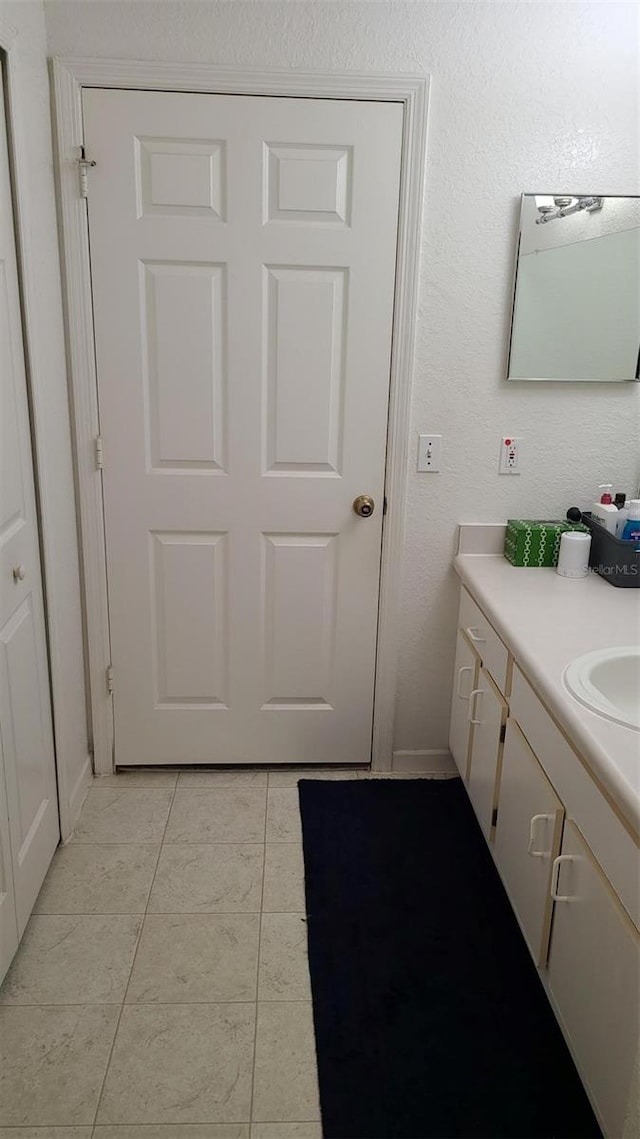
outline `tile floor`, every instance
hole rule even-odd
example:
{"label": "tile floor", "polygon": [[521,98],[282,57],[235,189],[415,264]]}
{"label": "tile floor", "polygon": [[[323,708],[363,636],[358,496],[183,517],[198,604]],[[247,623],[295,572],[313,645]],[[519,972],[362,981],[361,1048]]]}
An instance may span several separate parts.
{"label": "tile floor", "polygon": [[[0,991],[0,1139],[321,1139],[306,937],[301,831],[296,784],[301,772],[131,772],[98,779],[90,789],[73,841],[57,851],[17,955]],[[369,773],[312,772],[312,778],[365,778]]]}

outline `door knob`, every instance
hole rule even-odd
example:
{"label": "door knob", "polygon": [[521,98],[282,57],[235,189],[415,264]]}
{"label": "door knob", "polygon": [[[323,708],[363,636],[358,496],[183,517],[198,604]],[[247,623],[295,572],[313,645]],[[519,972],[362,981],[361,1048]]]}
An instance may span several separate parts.
{"label": "door knob", "polygon": [[373,498],[368,495],[360,495],[353,501],[353,509],[356,514],[361,517],[366,518],[370,517],[374,513],[375,505]]}
{"label": "door knob", "polygon": [[17,583],[24,580],[26,576],[26,570],[23,565],[19,565],[13,568],[13,574],[14,582]]}

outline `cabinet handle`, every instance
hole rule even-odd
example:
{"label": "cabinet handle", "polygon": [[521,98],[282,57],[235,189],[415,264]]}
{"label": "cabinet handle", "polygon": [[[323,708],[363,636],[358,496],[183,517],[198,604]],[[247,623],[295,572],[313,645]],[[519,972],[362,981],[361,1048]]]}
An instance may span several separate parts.
{"label": "cabinet handle", "polygon": [[471,691],[469,698],[469,703],[468,722],[472,724],[480,724],[483,722],[479,719],[474,719],[473,714],[475,710],[474,701],[476,696],[482,695],[483,689],[479,688]]}
{"label": "cabinet handle", "polygon": [[469,695],[464,696],[461,691],[461,682],[463,673],[469,672],[469,673],[473,672],[473,666],[462,666],[458,671],[458,680],[456,692],[457,697],[464,700],[469,700]]}
{"label": "cabinet handle", "polygon": [[550,855],[550,851],[540,851],[534,850],[535,832],[536,823],[541,820],[552,821],[554,816],[548,814],[535,814],[530,821],[530,829],[527,853],[532,857],[537,858],[548,858]]}
{"label": "cabinet handle", "polygon": [[464,630],[473,643],[486,643],[486,638],[480,636],[477,627],[468,627]]}
{"label": "cabinet handle", "polygon": [[553,900],[557,902],[568,902],[576,899],[570,895],[562,895],[558,894],[559,876],[562,862],[571,862],[575,861],[574,856],[566,855],[558,855],[554,860],[552,868],[551,883],[550,893]]}

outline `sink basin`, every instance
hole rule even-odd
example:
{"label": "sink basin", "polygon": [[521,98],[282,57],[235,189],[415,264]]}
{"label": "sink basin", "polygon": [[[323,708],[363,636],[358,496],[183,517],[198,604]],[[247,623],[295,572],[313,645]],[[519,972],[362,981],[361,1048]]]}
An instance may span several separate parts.
{"label": "sink basin", "polygon": [[576,659],[567,666],[563,678],[565,686],[572,696],[591,710],[608,719],[640,731],[640,646],[628,646],[618,648],[593,651]]}

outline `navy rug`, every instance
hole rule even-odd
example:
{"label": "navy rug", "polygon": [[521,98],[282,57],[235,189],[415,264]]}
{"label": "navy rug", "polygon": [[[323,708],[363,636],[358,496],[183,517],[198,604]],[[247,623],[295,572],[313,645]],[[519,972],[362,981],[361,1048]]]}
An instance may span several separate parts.
{"label": "navy rug", "polygon": [[355,780],[342,782],[302,781],[299,785],[304,850],[309,952],[324,1139],[590,1139],[601,1134],[552,1012],[460,780]]}

